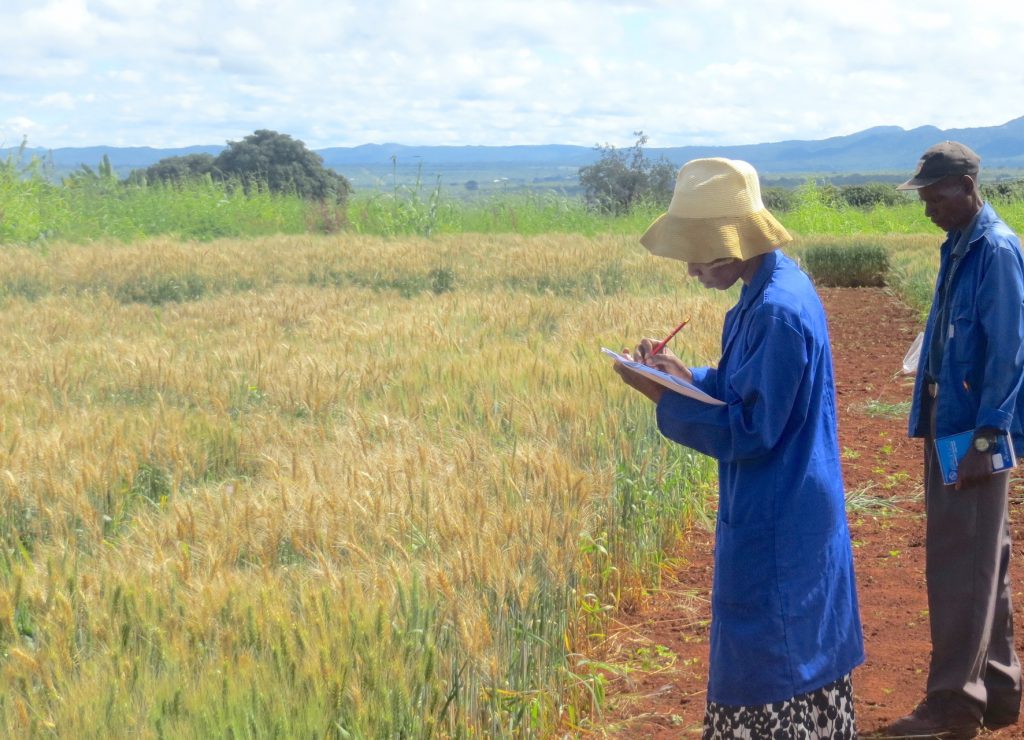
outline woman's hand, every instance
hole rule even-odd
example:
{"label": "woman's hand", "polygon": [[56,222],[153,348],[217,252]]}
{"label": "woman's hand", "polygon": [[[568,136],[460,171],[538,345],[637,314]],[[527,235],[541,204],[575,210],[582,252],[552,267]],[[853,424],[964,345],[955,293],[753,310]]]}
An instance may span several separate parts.
{"label": "woman's hand", "polygon": [[[665,390],[662,386],[649,378],[635,371],[619,362],[614,362],[613,368],[626,384],[643,394],[653,402],[657,404]],[[628,349],[624,349],[621,354],[630,359],[633,359]]]}
{"label": "woman's hand", "polygon": [[654,368],[692,383],[693,377],[689,369],[669,348],[665,347],[656,354],[650,354],[659,341],[648,338],[641,340],[636,349],[636,353],[643,363]]}

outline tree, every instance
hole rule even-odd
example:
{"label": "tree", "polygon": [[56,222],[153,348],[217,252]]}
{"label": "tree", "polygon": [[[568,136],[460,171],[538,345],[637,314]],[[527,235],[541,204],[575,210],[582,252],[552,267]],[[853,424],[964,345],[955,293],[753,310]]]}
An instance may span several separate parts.
{"label": "tree", "polygon": [[227,178],[237,177],[247,189],[258,182],[263,183],[273,192],[293,192],[304,198],[344,202],[352,191],[349,181],[343,176],[323,166],[323,158],[306,148],[304,143],[288,135],[268,130],[258,130],[238,142],[229,141],[227,147],[215,159],[213,165],[219,176]]}
{"label": "tree", "polygon": [[653,162],[644,155],[643,148],[649,139],[642,131],[634,132],[637,140],[629,150],[618,150],[610,144],[594,147],[601,155],[595,164],[580,168],[579,179],[587,203],[602,212],[618,214],[627,212],[640,202],[651,201],[658,205],[667,205],[671,196],[677,170],[664,156]]}
{"label": "tree", "polygon": [[215,157],[206,153],[195,153],[189,155],[164,158],[144,170],[133,170],[128,179],[129,183],[137,183],[144,182],[151,185],[164,182],[180,182],[200,177],[204,177],[213,173]]}

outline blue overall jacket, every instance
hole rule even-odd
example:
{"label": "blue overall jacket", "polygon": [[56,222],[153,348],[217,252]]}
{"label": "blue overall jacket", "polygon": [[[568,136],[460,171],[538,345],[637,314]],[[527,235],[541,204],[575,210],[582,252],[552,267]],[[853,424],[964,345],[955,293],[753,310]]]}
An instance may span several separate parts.
{"label": "blue overall jacket", "polygon": [[755,705],[785,700],[820,688],[851,672],[864,658],[838,445],[832,360],[825,316],[817,295],[807,276],[782,252],[767,253],[758,271],[724,320],[722,354],[717,368],[694,368],[694,384],[726,404],[713,406],[670,392],[664,393],[656,409],[659,428],[666,437],[718,459],[720,495],[715,542],[708,700],[726,705]]}
{"label": "blue overall jacket", "polygon": [[[940,267],[933,304],[925,330],[908,425],[910,437],[929,437],[929,419],[922,417],[921,408],[934,331],[945,331],[946,337],[937,382],[940,390],[936,402],[936,436],[944,436],[984,427],[994,428],[1011,434],[1018,458],[1024,452],[1024,394],[1019,393],[1024,373],[1024,262],[1017,237],[987,203],[977,217],[965,248],[955,249],[959,234],[951,231],[940,249]],[[945,294],[948,322],[940,329],[935,326]]]}

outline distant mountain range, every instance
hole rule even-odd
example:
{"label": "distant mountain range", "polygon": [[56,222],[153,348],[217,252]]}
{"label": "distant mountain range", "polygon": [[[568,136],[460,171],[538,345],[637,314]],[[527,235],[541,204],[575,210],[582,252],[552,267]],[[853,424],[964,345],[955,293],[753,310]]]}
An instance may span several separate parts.
{"label": "distant mountain range", "polygon": [[[812,175],[841,180],[850,175],[874,175],[876,179],[895,179],[909,174],[923,150],[944,139],[961,141],[980,153],[984,170],[1024,171],[1024,116],[998,126],[943,130],[931,125],[906,130],[896,126],[875,127],[857,133],[820,140],[797,140],[737,146],[691,146],[644,149],[649,158],[665,157],[677,166],[693,158],[715,156],[743,159],[752,163],[766,181],[785,180]],[[555,186],[577,182],[578,168],[593,163],[600,156],[596,148],[567,145],[480,146],[413,146],[398,144],[368,144],[352,147],[334,147],[316,150],[327,166],[351,179],[356,187],[389,187],[418,179],[428,187],[438,178],[447,185],[462,185],[471,180],[489,183],[548,184]],[[49,159],[58,175],[77,169],[83,164],[95,167],[106,154],[117,173],[123,176],[134,169],[145,168],[163,158],[198,153],[218,154],[225,146],[210,145],[162,149],[146,147],[111,147],[27,148],[25,154]],[[16,156],[18,148],[0,149],[0,157]]]}

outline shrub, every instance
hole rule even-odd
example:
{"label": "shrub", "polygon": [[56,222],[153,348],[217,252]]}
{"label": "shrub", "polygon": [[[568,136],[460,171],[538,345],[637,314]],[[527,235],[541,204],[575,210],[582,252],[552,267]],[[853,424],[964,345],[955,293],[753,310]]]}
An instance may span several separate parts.
{"label": "shrub", "polygon": [[892,185],[884,183],[868,183],[864,184],[841,186],[840,195],[847,205],[854,207],[867,209],[877,206],[892,206],[906,202],[906,196]]}
{"label": "shrub", "polygon": [[1017,180],[993,183],[981,183],[980,190],[982,196],[986,201],[1007,202],[1015,202],[1024,200],[1024,179],[1017,179]]}
{"label": "shrub", "polygon": [[774,212],[785,212],[794,209],[797,205],[797,194],[791,189],[778,186],[773,186],[762,189],[762,199],[765,207]]}
{"label": "shrub", "polygon": [[875,245],[853,245],[849,246],[815,245],[807,248],[804,254],[804,265],[817,284],[838,287],[880,287],[886,285],[889,268],[888,254],[883,247]]}

